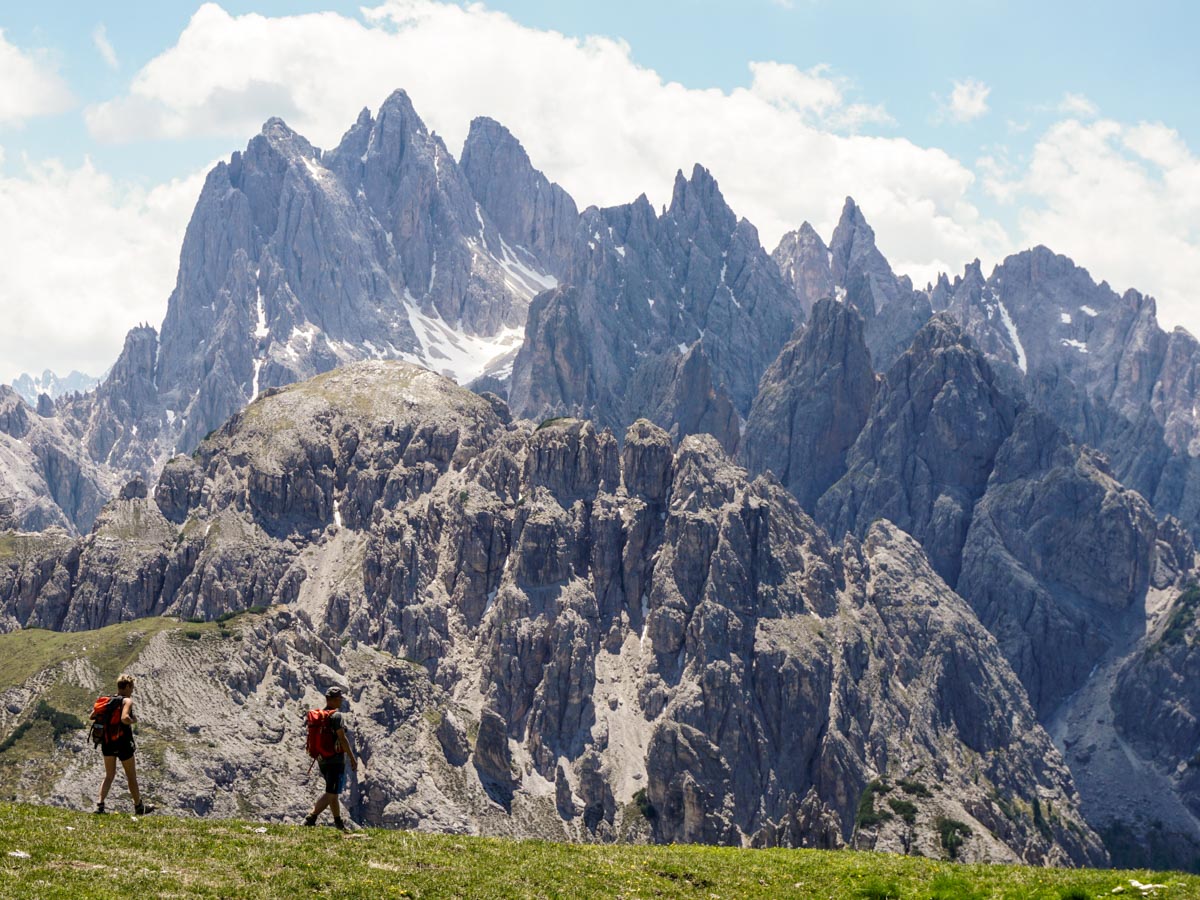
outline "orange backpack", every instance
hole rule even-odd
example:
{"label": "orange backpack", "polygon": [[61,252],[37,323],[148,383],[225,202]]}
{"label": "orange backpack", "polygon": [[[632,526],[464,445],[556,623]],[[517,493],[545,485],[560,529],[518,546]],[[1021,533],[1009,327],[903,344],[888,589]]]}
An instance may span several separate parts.
{"label": "orange backpack", "polygon": [[336,711],[331,709],[310,709],[306,715],[307,734],[306,747],[309,756],[315,759],[320,758],[329,758],[338,754],[338,738],[332,727],[331,718]]}
{"label": "orange backpack", "polygon": [[123,702],[125,698],[118,694],[111,696],[100,696],[94,703],[92,712],[89,717],[92,722],[91,732],[92,745],[99,746],[103,744],[116,742],[121,736],[123,726],[121,721],[123,709]]}

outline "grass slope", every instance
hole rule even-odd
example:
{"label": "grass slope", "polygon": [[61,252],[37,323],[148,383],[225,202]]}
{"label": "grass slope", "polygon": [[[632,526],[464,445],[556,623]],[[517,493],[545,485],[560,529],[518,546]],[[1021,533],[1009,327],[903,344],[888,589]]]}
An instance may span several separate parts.
{"label": "grass slope", "polygon": [[[1200,897],[1200,877],[1168,873],[1040,869],[997,866],[960,866],[926,859],[860,852],[754,850],[693,846],[578,845],[373,830],[342,835],[327,827],[314,829],[231,821],[88,814],[21,804],[0,804],[0,873],[6,898],[259,897],[556,898],[873,898],[1078,900],[1113,896]],[[1165,885],[1144,895],[1130,880]]]}
{"label": "grass slope", "polygon": [[[76,632],[57,632],[41,629],[26,629],[0,635],[0,691],[38,679],[37,702],[30,705],[0,729],[0,800],[33,799],[44,795],[62,773],[63,758],[55,753],[61,738],[70,733],[81,734],[97,693],[114,693],[117,676],[132,665],[155,635],[165,631],[175,633],[178,640],[200,640],[209,636],[229,637],[237,623],[232,621],[190,623],[168,618],[145,618],[92,631]],[[169,737],[144,724],[138,727],[139,752],[158,756],[171,743]],[[83,687],[72,667],[82,663],[99,679],[100,689]],[[65,723],[70,718],[79,719],[78,728],[70,730]],[[233,619],[252,618],[254,613],[243,613]]]}

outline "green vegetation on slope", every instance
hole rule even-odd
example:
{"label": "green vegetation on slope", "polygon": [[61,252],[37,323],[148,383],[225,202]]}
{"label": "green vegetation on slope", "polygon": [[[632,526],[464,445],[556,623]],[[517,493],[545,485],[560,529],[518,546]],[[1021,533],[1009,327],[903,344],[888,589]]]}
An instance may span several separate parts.
{"label": "green vegetation on slope", "polygon": [[[114,692],[116,677],[136,661],[152,638],[162,632],[175,632],[179,640],[234,636],[229,619],[253,614],[249,611],[214,622],[186,625],[170,618],[147,618],[84,632],[56,632],[40,629],[25,629],[0,636],[0,689],[23,684],[35,677],[41,682],[37,704],[19,713],[6,729],[0,729],[0,798],[15,799],[42,796],[60,776],[67,757],[55,754],[56,746],[87,728],[86,718],[98,691],[80,684],[79,665],[96,674],[104,694]],[[161,756],[170,738],[143,724],[139,728],[139,748],[151,756]]]}
{"label": "green vegetation on slope", "polygon": [[862,852],[759,850],[690,846],[576,845],[371,830],[342,835],[331,829],[164,817],[95,816],[46,807],[0,804],[0,874],[9,898],[122,898],[130,896],[252,898],[316,896],[379,898],[612,898],[914,898],[948,900],[1056,900],[1115,896],[1143,896],[1130,880],[1164,885],[1152,894],[1159,898],[1200,897],[1200,878],[1170,873],[1058,870],[997,866],[961,866],[926,859]]}

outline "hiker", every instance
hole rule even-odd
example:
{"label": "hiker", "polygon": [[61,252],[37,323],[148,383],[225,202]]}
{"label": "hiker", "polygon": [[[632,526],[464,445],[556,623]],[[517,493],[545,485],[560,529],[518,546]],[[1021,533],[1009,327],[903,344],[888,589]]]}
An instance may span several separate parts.
{"label": "hiker", "polygon": [[132,725],[138,721],[133,711],[132,693],[134,688],[134,676],[122,673],[117,679],[117,696],[110,698],[102,698],[96,702],[98,707],[106,700],[106,710],[102,723],[103,731],[101,747],[105,769],[105,776],[100,789],[95,813],[102,814],[106,812],[105,801],[116,774],[116,764],[119,759],[125,772],[136,815],[144,815],[150,810],[142,803],[136,773],[134,756],[136,751]]}
{"label": "hiker", "polygon": [[328,807],[332,811],[334,827],[345,831],[345,824],[341,814],[339,795],[345,786],[345,763],[348,755],[351,769],[357,773],[358,763],[345,733],[342,715],[339,711],[343,703],[344,696],[341,688],[334,686],[326,690],[326,707],[322,710],[309,710],[306,719],[308,730],[308,752],[316,762],[325,784],[325,790],[303,822],[304,826],[315,826],[318,817]]}

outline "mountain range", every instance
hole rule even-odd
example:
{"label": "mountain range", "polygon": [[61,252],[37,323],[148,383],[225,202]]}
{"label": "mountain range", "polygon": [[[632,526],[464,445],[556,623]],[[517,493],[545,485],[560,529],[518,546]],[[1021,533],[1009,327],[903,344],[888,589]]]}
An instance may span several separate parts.
{"label": "mountain range", "polygon": [[[208,176],[185,236],[177,281],[161,329],[135,327],[109,374],[92,392],[26,401],[0,387],[0,521],[0,628],[95,629],[158,614],[209,620],[253,607],[269,608],[231,644],[189,647],[155,636],[138,662],[192,715],[191,693],[234,691],[255,729],[207,720],[193,733],[171,708],[148,721],[177,739],[162,787],[184,809],[290,816],[302,806],[277,735],[322,678],[351,678],[357,730],[380,773],[351,809],[371,822],[559,837],[870,847],[937,854],[940,823],[961,823],[969,858],[1064,864],[1193,862],[1200,847],[1200,697],[1189,677],[1199,595],[1190,589],[1199,529],[1196,339],[1158,327],[1153,298],[1113,289],[1042,246],[1007,258],[985,279],[978,261],[919,290],[890,268],[861,209],[849,198],[828,244],[806,223],[769,253],[702,166],[677,174],[670,203],[583,209],[541,173],[503,125],[476,119],[457,161],[398,91],[374,115],[364,110],[334,150],[320,151],[277,119]],[[8,687],[0,725],[11,730],[45,681]],[[66,803],[86,774],[62,749],[63,768],[49,795]],[[220,770],[191,759],[200,735],[224,748]]]}

